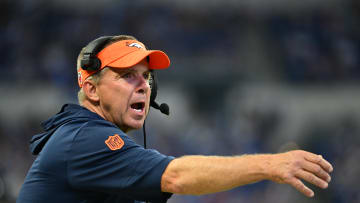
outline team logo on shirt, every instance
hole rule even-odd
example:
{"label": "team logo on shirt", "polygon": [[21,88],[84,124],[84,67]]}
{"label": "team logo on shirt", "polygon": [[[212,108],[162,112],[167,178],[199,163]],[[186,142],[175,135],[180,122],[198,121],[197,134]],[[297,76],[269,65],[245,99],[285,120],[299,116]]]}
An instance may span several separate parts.
{"label": "team logo on shirt", "polygon": [[113,150],[118,150],[122,148],[124,144],[124,142],[118,134],[113,135],[115,136],[109,136],[107,140],[106,139],[105,144],[110,148],[108,149],[115,151]]}

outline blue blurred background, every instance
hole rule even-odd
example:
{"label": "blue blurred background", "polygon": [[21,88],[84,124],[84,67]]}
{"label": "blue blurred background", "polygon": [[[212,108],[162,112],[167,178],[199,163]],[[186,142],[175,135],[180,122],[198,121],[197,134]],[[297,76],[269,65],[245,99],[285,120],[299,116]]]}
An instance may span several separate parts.
{"label": "blue blurred background", "polygon": [[[315,192],[315,198],[308,199],[289,186],[265,181],[216,194],[201,196],[185,196],[173,195],[169,203],[195,202],[218,203],[272,202],[285,203],[359,203],[360,160],[360,1],[356,0],[191,0],[174,1],[156,0],[149,1],[143,0],[122,1],[108,0],[0,0],[0,64],[1,68],[0,93],[0,203],[14,203],[27,171],[34,159],[29,152],[28,142],[32,135],[41,132],[40,122],[58,111],[63,103],[76,103],[77,84],[76,71],[76,58],[81,48],[90,41],[102,35],[130,34],[136,37],[152,49],[162,49],[171,57],[172,67],[159,73],[159,88],[158,101],[169,103],[172,115],[168,118],[153,110],[147,121],[149,146],[169,155],[178,156],[188,154],[235,155],[247,153],[273,153],[294,149],[302,149],[321,154],[335,166],[329,189],[321,190],[310,186]],[[138,142],[142,143],[142,132],[130,133]]]}

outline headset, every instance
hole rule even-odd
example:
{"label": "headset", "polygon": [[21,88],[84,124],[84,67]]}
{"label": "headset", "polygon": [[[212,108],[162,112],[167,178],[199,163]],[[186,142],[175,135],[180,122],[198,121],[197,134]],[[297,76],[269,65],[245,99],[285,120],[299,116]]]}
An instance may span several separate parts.
{"label": "headset", "polygon": [[[101,60],[96,56],[108,43],[114,36],[102,36],[92,41],[84,48],[84,52],[83,57],[80,62],[80,65],[83,70],[94,71],[98,71],[101,67]],[[158,86],[157,85],[157,79],[156,74],[154,70],[151,70],[151,75],[150,86],[151,90],[150,101],[150,106],[158,110],[162,113],[168,115],[170,114],[169,107],[166,103],[162,103],[160,106],[155,100],[157,95]]]}

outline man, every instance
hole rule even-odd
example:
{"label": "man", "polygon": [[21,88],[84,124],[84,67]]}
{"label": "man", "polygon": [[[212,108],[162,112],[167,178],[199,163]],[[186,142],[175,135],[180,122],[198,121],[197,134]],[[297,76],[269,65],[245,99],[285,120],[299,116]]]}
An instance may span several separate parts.
{"label": "man", "polygon": [[331,179],[329,173],[333,170],[331,165],[319,155],[300,150],[277,154],[246,155],[230,157],[212,156],[187,156],[176,158],[163,155],[154,150],[146,149],[132,141],[125,133],[131,130],[141,128],[149,111],[149,107],[154,101],[151,90],[155,91],[152,70],[168,68],[170,64],[169,57],[162,51],[147,50],[143,44],[130,36],[122,35],[97,39],[79,53],[77,69],[80,89],[78,96],[80,105],[68,104],[63,106],[59,113],[43,123],[45,133],[32,137],[31,151],[38,156],[28,173],[19,195],[17,203],[64,202],[68,203],[87,202],[134,202],[138,201],[165,202],[173,193],[199,195],[228,190],[243,185],[263,180],[268,180],[291,185],[308,197],[312,197],[315,193],[302,183],[301,179],[326,189]]}

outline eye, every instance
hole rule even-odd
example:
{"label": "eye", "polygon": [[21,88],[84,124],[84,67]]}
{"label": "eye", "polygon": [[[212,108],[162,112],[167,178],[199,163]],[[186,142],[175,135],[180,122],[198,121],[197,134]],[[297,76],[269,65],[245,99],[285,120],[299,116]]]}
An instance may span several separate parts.
{"label": "eye", "polygon": [[143,75],[144,79],[149,80],[151,76],[151,73],[149,72],[145,72]]}
{"label": "eye", "polygon": [[120,76],[123,78],[127,78],[127,79],[132,77],[133,75],[133,73],[131,72],[128,72],[124,73]]}
{"label": "eye", "polygon": [[151,72],[145,72],[143,75],[143,76],[147,83],[151,86],[152,80]]}

